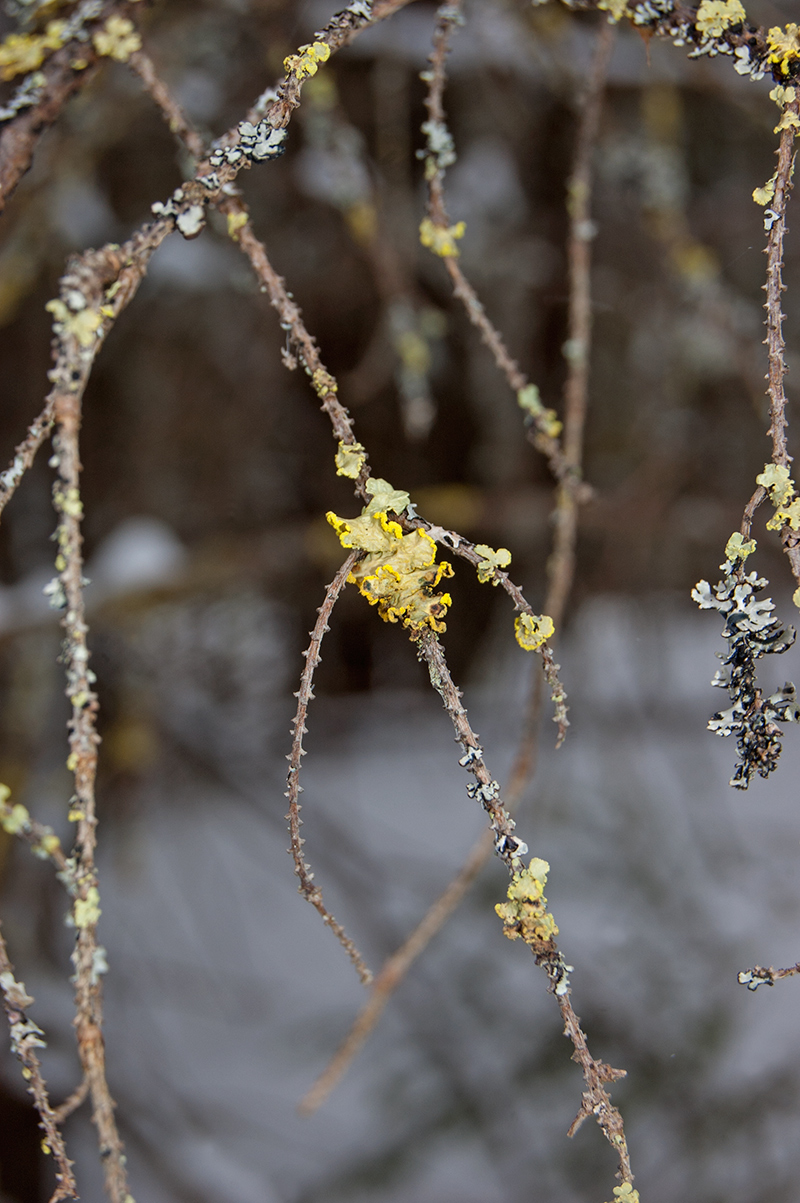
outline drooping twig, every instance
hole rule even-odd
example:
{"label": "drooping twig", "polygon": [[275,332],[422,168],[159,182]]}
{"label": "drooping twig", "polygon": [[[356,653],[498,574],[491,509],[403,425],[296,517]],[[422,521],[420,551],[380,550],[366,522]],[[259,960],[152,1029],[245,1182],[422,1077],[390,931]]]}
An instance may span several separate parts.
{"label": "drooping twig", "polygon": [[79,1085],[60,1105],[53,1109],[53,1113],[57,1123],[61,1124],[80,1107],[87,1097],[89,1092],[89,1080],[84,1076]]}
{"label": "drooping twig", "polygon": [[328,621],[359,553],[353,552],[346,559],[327,588],[323,604],[318,610],[318,617],[311,635],[311,642],[304,654],[305,662],[297,694],[298,704],[292,727],[293,736],[286,796],[289,800],[289,812],[286,816],[290,824],[291,851],[299,884],[299,892],[318,912],[327,926],[332,930],[350,958],[363,984],[368,985],[372,980],[372,975],[358,950],[342,926],[324,905],[321,888],[314,883],[314,875],[302,849],[305,842],[300,833],[301,825],[299,795],[302,791],[299,780],[302,758],[305,754],[302,737],[308,732],[305,724],[309,703],[314,697],[312,690],[314,670],[320,661],[320,648],[325,633],[329,630]]}
{"label": "drooping twig", "polygon": [[[619,1158],[621,1179],[625,1182],[633,1181],[622,1117],[610,1098],[605,1084],[624,1077],[626,1071],[615,1069],[593,1058],[589,1050],[587,1040],[570,1000],[569,969],[553,938],[531,945],[536,963],[544,968],[549,982],[549,989],[556,997],[565,1025],[564,1031],[574,1046],[573,1058],[581,1067],[585,1086],[581,1107],[569,1131],[572,1136],[587,1116],[593,1115]],[[470,795],[479,799],[489,815],[494,839],[494,850],[512,874],[517,872],[527,848],[514,834],[514,824],[500,796],[497,782],[493,781],[483,758],[483,754],[461,702],[461,694],[451,677],[441,645],[433,632],[424,631],[418,641],[419,654],[427,663],[432,683],[441,698],[465,754],[460,763],[476,777],[477,785],[467,787]]]}
{"label": "drooping twig", "polygon": [[40,1118],[40,1126],[44,1132],[43,1150],[53,1155],[56,1165],[55,1173],[57,1185],[49,1203],[56,1203],[60,1200],[78,1197],[76,1184],[64,1142],[58,1126],[61,1121],[58,1113],[51,1106],[39,1059],[35,1051],[36,1047],[44,1047],[43,1034],[39,1026],[27,1018],[26,1011],[35,1001],[27,993],[23,984],[15,979],[3,935],[0,929],[0,989],[3,995],[3,1004],[9,1024],[12,1050],[22,1065],[22,1072]]}
{"label": "drooping twig", "polygon": [[[592,157],[614,32],[613,27],[604,24],[599,34],[589,85],[582,102],[574,162],[567,193],[576,199],[570,205],[570,316],[569,339],[582,348],[582,355],[568,358],[569,370],[565,392],[564,447],[573,478],[580,478],[587,397],[589,348],[591,337],[590,255],[589,250]],[[493,850],[491,838],[484,833],[476,843],[466,861],[405,942],[386,961],[374,981],[369,997],[335,1055],[300,1103],[300,1110],[308,1115],[319,1107],[337,1084],[379,1020],[388,1001],[413,964],[458,907]],[[563,483],[558,488],[554,550],[548,566],[549,585],[543,608],[559,630],[574,575],[578,508],[576,493]],[[523,723],[521,737],[506,792],[508,809],[513,814],[520,796],[535,772],[543,698],[542,675],[535,673]]]}

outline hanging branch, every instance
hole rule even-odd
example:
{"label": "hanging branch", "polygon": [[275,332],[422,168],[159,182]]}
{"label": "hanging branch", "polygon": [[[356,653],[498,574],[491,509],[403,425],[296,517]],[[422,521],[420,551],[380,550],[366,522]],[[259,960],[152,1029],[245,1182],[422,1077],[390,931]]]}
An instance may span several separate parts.
{"label": "hanging branch", "polygon": [[314,875],[305,859],[303,848],[305,842],[300,833],[301,825],[299,795],[302,791],[299,780],[302,757],[306,754],[303,748],[303,735],[308,732],[305,724],[309,703],[314,697],[312,690],[314,672],[321,659],[320,649],[324,634],[330,630],[328,623],[334,607],[359,556],[355,551],[349,555],[328,587],[311,636],[311,643],[304,653],[305,665],[301,675],[296,715],[292,723],[292,748],[289,756],[290,766],[287,779],[288,789],[285,796],[289,799],[289,812],[286,817],[290,823],[291,852],[295,866],[295,873],[299,880],[299,892],[314,907],[345,949],[364,985],[372,983],[372,975],[358,950],[341,925],[324,905],[321,890],[314,882]]}
{"label": "hanging branch", "polygon": [[23,983],[15,980],[3,935],[0,929],[0,986],[3,996],[3,1003],[10,1029],[11,1049],[22,1065],[22,1073],[28,1084],[28,1089],[40,1118],[40,1126],[46,1135],[42,1145],[43,1151],[52,1155],[56,1164],[55,1174],[57,1185],[49,1203],[71,1198],[78,1199],[77,1188],[72,1169],[58,1125],[62,1119],[51,1106],[39,1059],[34,1049],[45,1046],[41,1029],[32,1021],[27,1018],[26,1011],[35,1002],[27,993]]}
{"label": "hanging branch", "polygon": [[[591,1057],[586,1037],[570,1001],[569,969],[553,938],[545,939],[532,938],[520,931],[532,950],[536,964],[543,967],[548,978],[548,988],[556,997],[565,1025],[564,1031],[574,1046],[573,1058],[581,1067],[585,1086],[581,1107],[567,1134],[572,1136],[588,1116],[594,1116],[611,1146],[619,1158],[621,1182],[632,1184],[633,1178],[622,1118],[617,1108],[612,1104],[605,1084],[624,1078],[627,1072],[613,1068]],[[457,742],[461,744],[465,754],[459,763],[476,778],[477,785],[467,786],[470,796],[478,798],[490,817],[495,852],[506,865],[515,883],[521,880],[522,857],[528,849],[513,833],[514,824],[499,794],[499,788],[487,769],[477,737],[470,726],[467,714],[461,703],[461,694],[452,680],[441,645],[433,632],[423,631],[418,640],[419,655],[427,663],[432,685],[439,694],[453,725]]]}
{"label": "hanging branch", "polygon": [[[614,27],[604,23],[599,32],[588,86],[581,104],[573,167],[567,187],[570,221],[569,262],[570,315],[568,341],[582,353],[568,356],[568,375],[565,390],[564,433],[564,458],[571,480],[580,479],[588,389],[588,368],[591,337],[591,208],[592,160],[609,62],[614,40]],[[380,1018],[388,1002],[412,966],[460,904],[493,851],[490,836],[482,834],[464,864],[403,944],[389,957],[375,979],[369,997],[334,1056],[299,1104],[301,1113],[310,1114],[322,1104],[349,1067]],[[554,547],[548,566],[549,585],[543,608],[559,631],[574,576],[579,499],[574,489],[562,482],[557,489]],[[508,808],[512,813],[536,769],[543,698],[542,675],[535,673],[523,722],[522,734],[507,788]]]}

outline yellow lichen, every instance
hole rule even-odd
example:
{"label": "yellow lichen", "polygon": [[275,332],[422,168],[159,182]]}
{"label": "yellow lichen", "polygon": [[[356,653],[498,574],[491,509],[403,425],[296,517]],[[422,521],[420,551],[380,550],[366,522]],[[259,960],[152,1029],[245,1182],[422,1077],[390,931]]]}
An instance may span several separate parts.
{"label": "yellow lichen", "polygon": [[531,615],[523,612],[515,621],[515,633],[518,644],[525,650],[533,651],[542,646],[554,633],[554,624],[552,618],[546,615]]}
{"label": "yellow lichen", "polygon": [[357,479],[366,460],[366,449],[359,442],[345,443],[340,440],[335,458],[337,475],[345,476],[351,479]]}
{"label": "yellow lichen", "polygon": [[773,27],[768,30],[767,41],[770,52],[767,62],[779,65],[782,72],[787,75],[791,67],[800,59],[800,31],[796,23],[788,23],[785,30],[780,27]]}
{"label": "yellow lichen", "polygon": [[0,77],[5,80],[9,80],[20,74],[25,74],[36,69],[41,65],[48,53],[61,47],[66,26],[66,22],[55,20],[47,24],[44,34],[10,34],[0,46]]}
{"label": "yellow lichen", "polygon": [[127,62],[132,54],[141,49],[141,39],[132,22],[125,18],[117,16],[110,16],[106,22],[103,29],[95,33],[92,40],[98,55],[110,57],[119,62]]}
{"label": "yellow lichen", "polygon": [[778,124],[774,129],[774,133],[780,132],[786,129],[795,129],[800,128],[800,118],[792,110],[786,109],[783,113]]}
{"label": "yellow lichen", "polygon": [[410,503],[410,497],[407,491],[394,489],[389,482],[381,478],[370,478],[366,481],[365,490],[370,497],[370,502],[362,512],[363,516],[371,515],[381,511],[401,514],[405,512]]}
{"label": "yellow lichen", "polygon": [[796,97],[796,88],[789,86],[777,85],[769,92],[769,97],[779,105],[783,106],[794,101]]}
{"label": "yellow lichen", "polygon": [[630,15],[627,5],[627,0],[599,0],[598,9],[609,12],[609,20],[613,22],[617,22],[624,16]]}
{"label": "yellow lichen", "polygon": [[733,562],[739,560],[743,561],[756,550],[756,541],[752,539],[746,541],[740,532],[735,532],[729,539],[725,549],[726,560]]}
{"label": "yellow lichen", "polygon": [[696,25],[699,32],[704,35],[711,37],[719,37],[731,26],[740,24],[746,20],[746,14],[740,0],[702,0],[696,19]]}
{"label": "yellow lichen", "polygon": [[316,42],[310,45],[301,46],[297,54],[291,55],[284,59],[284,69],[287,73],[292,73],[299,80],[315,75],[318,70],[320,64],[330,59],[330,48],[325,42]]}
{"label": "yellow lichen", "polygon": [[789,505],[777,508],[772,518],[766,524],[768,530],[780,530],[787,525],[794,531],[800,530],[800,498],[795,498]]}
{"label": "yellow lichen", "polygon": [[421,244],[440,257],[458,257],[459,251],[455,241],[463,237],[466,229],[465,223],[461,221],[450,227],[437,226],[430,218],[426,217],[421,221],[419,229]]}
{"label": "yellow lichen", "polygon": [[436,631],[444,631],[445,625],[443,619],[452,600],[449,594],[434,592],[441,580],[452,575],[452,568],[448,562],[436,563],[436,544],[428,534],[419,530],[404,535],[399,524],[389,519],[386,511],[379,511],[346,521],[329,512],[326,517],[336,531],[343,547],[368,552],[365,558],[355,565],[348,578],[371,604],[377,605],[380,616],[387,622],[399,622],[416,632],[427,626]]}
{"label": "yellow lichen", "polygon": [[504,924],[504,934],[510,939],[522,938],[526,943],[534,945],[552,940],[558,933],[558,928],[552,915],[547,911],[544,890],[550,867],[547,861],[534,857],[527,868],[514,873],[507,891],[508,902],[495,905],[496,912]]}
{"label": "yellow lichen", "polygon": [[505,548],[500,548],[496,551],[486,545],[475,545],[475,551],[481,558],[481,562],[477,567],[478,580],[482,583],[492,583],[495,587],[499,583],[495,569],[500,568],[506,568],[511,562],[511,553]]}
{"label": "yellow lichen", "polygon": [[338,385],[335,379],[323,368],[317,368],[312,375],[312,384],[320,399],[324,400],[327,395],[338,392]]}
{"label": "yellow lichen", "polygon": [[234,241],[238,241],[238,232],[243,226],[247,224],[248,216],[246,212],[232,212],[227,214],[227,230],[228,234]]}
{"label": "yellow lichen", "polygon": [[73,920],[75,928],[82,929],[95,925],[98,921],[102,912],[99,906],[99,891],[94,885],[88,888],[86,899],[76,899],[73,908]]}

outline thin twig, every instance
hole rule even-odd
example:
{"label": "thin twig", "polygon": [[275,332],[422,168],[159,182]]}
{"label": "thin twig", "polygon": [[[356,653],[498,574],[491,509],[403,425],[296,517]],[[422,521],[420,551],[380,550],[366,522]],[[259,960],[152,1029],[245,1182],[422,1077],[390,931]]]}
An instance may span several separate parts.
{"label": "thin twig", "polygon": [[44,1046],[41,1029],[27,1017],[26,1010],[34,1001],[25,990],[24,984],[15,980],[3,935],[0,929],[0,986],[3,996],[3,1003],[10,1029],[12,1050],[22,1065],[22,1073],[28,1084],[28,1089],[40,1118],[40,1126],[44,1132],[43,1150],[53,1155],[56,1165],[55,1175],[57,1186],[50,1203],[69,1198],[77,1198],[77,1188],[64,1142],[58,1126],[60,1119],[57,1111],[52,1108],[38,1057],[34,1049]]}
{"label": "thin twig", "polygon": [[53,1114],[58,1124],[62,1123],[75,1111],[80,1107],[87,1097],[89,1092],[89,1080],[84,1076],[79,1085],[60,1105],[53,1109]]}
{"label": "thin twig", "polygon": [[305,859],[303,848],[305,842],[300,833],[301,825],[299,795],[303,790],[298,781],[304,752],[303,737],[308,731],[305,725],[309,702],[315,697],[312,691],[314,670],[321,660],[320,649],[325,633],[329,631],[328,623],[334,607],[360,554],[354,551],[346,559],[328,587],[311,635],[311,642],[304,654],[305,662],[297,694],[298,704],[292,727],[293,738],[287,782],[288,788],[285,796],[289,799],[289,812],[286,817],[290,824],[291,852],[295,866],[295,873],[299,880],[299,892],[314,907],[345,949],[363,984],[370,984],[373,978],[360,953],[341,925],[324,905],[321,890],[314,882],[314,875]]}
{"label": "thin twig", "polygon": [[140,50],[130,56],[129,63],[143,83],[147,91],[161,110],[166,119],[171,131],[187,148],[195,160],[199,161],[204,157],[206,150],[204,140],[191,123],[158,74],[151,59],[144,51]]}
{"label": "thin twig", "polygon": [[51,431],[53,422],[53,409],[52,400],[48,399],[44,409],[30,426],[26,438],[16,447],[13,459],[8,469],[0,475],[0,516],[14,494],[25,473],[31,466],[39,449]]}

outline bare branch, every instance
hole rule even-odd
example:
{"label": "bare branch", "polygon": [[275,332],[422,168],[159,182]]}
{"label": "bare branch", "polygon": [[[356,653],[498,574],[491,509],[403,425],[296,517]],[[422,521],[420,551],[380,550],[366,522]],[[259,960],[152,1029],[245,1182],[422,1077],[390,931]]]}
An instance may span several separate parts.
{"label": "bare branch", "polygon": [[288,789],[285,796],[289,799],[289,812],[286,817],[290,823],[291,851],[300,884],[298,888],[303,897],[317,910],[324,922],[333,932],[348,954],[363,984],[368,985],[373,978],[360,953],[341,925],[324,905],[321,890],[314,882],[314,875],[302,849],[305,842],[300,833],[301,825],[299,795],[302,791],[299,780],[302,758],[305,754],[302,736],[308,732],[305,724],[309,703],[314,697],[312,690],[314,670],[321,660],[320,649],[325,633],[329,631],[328,621],[359,553],[353,552],[347,558],[328,587],[313,630],[309,647],[304,653],[305,663],[297,696],[298,702],[296,714],[292,724],[293,739],[287,781]]}

